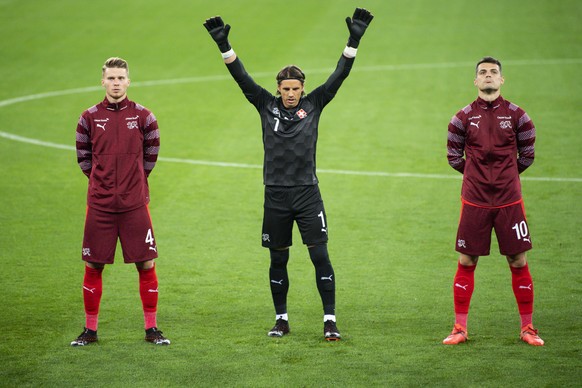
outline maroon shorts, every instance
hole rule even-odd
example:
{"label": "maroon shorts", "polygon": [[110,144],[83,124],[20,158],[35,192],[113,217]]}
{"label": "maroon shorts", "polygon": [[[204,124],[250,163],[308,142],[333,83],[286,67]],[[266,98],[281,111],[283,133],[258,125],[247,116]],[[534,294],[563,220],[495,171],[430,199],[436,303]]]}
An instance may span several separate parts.
{"label": "maroon shorts", "polygon": [[523,200],[504,206],[491,208],[478,206],[462,200],[461,214],[457,234],[456,251],[471,256],[484,256],[489,255],[491,242],[492,228],[495,231],[501,255],[509,256],[528,251],[532,248],[531,239],[526,219]]}
{"label": "maroon shorts", "polygon": [[147,261],[158,257],[148,205],[130,211],[121,213],[114,213],[106,212],[89,207],[87,209],[82,252],[83,261],[105,264],[113,264],[118,238],[120,241],[125,263],[131,263]]}

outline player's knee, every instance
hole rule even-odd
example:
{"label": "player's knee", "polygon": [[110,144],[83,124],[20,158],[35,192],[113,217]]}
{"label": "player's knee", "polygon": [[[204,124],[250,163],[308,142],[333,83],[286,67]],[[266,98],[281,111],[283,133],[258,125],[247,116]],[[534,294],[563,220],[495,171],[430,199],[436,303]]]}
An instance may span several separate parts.
{"label": "player's knee", "polygon": [[318,268],[323,266],[330,265],[330,262],[327,248],[327,244],[314,245],[316,246],[309,247],[309,252],[311,260],[315,267]]}
{"label": "player's knee", "polygon": [[516,268],[520,268],[524,267],[527,263],[526,253],[525,252],[514,255],[510,255],[506,256],[508,262],[510,266]]}
{"label": "player's knee", "polygon": [[136,262],[135,265],[138,270],[148,270],[152,269],[155,265],[155,263],[154,259],[150,259],[152,260],[149,260],[141,262]]}
{"label": "player's knee", "polygon": [[289,249],[279,250],[274,249],[270,249],[271,267],[272,268],[280,269],[285,268],[286,268],[289,258]]}

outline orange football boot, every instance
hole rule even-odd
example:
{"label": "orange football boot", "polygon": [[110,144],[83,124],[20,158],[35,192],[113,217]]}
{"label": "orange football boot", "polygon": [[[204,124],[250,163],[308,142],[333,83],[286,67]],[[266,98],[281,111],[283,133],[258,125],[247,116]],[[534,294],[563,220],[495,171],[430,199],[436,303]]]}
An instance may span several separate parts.
{"label": "orange football boot", "polygon": [[443,340],[443,344],[450,345],[455,345],[461,343],[466,342],[468,338],[466,328],[459,324],[455,323],[454,327],[451,334],[446,338]]}
{"label": "orange football boot", "polygon": [[542,346],[544,345],[544,341],[537,335],[538,331],[534,328],[532,324],[528,324],[528,325],[521,328],[520,338],[525,342],[531,345],[536,346]]}

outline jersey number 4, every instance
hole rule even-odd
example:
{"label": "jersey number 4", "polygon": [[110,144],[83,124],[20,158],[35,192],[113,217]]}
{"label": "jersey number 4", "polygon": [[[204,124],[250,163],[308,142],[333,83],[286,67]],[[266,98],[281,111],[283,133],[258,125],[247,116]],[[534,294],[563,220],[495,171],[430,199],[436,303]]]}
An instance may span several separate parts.
{"label": "jersey number 4", "polygon": [[148,229],[148,230],[145,241],[147,243],[150,245],[154,245],[155,241],[154,240],[153,234],[151,229]]}

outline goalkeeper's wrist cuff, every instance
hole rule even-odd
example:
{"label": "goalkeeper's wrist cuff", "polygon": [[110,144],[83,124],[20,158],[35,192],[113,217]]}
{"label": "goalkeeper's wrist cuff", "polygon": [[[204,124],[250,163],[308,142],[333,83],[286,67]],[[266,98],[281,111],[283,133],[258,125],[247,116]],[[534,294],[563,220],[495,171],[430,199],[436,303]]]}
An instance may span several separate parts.
{"label": "goalkeeper's wrist cuff", "polygon": [[357,49],[349,46],[346,46],[343,52],[343,55],[348,58],[352,58],[356,57],[357,51]]}
{"label": "goalkeeper's wrist cuff", "polygon": [[235,54],[234,50],[232,48],[226,52],[221,53],[223,59],[225,59],[225,60],[231,57]]}

